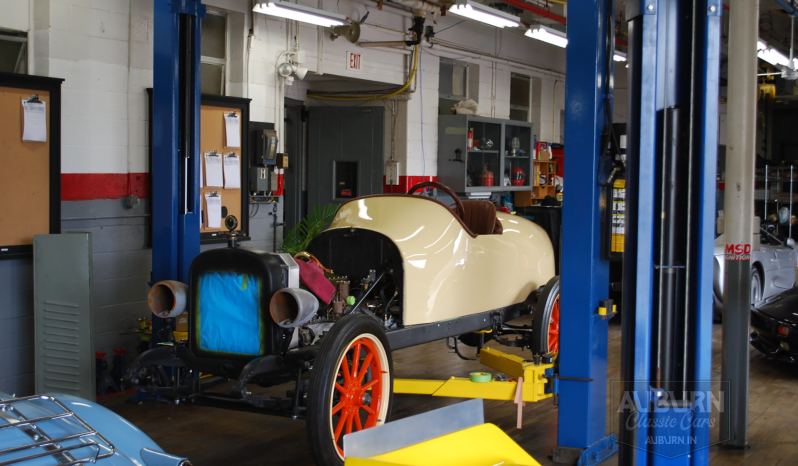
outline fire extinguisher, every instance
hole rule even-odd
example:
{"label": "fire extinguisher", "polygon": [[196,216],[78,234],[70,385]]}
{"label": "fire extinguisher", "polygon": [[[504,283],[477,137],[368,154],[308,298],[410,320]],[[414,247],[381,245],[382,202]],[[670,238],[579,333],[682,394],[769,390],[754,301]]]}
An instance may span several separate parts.
{"label": "fire extinguisher", "polygon": [[473,128],[469,128],[468,132],[467,133],[467,149],[472,151],[473,147]]}
{"label": "fire extinguisher", "polygon": [[494,178],[493,172],[489,171],[489,164],[486,164],[484,170],[482,174],[482,186],[493,186]]}

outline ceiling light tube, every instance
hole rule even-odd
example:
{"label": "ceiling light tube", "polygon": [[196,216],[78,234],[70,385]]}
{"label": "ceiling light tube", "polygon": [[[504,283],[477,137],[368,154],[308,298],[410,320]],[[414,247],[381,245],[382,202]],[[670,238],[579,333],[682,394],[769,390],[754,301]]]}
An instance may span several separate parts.
{"label": "ceiling light tube", "polygon": [[782,53],[771,47],[769,47],[765,49],[760,49],[757,54],[759,58],[773,65],[789,66],[789,59]]}
{"label": "ceiling light tube", "polygon": [[279,1],[258,2],[253,8],[254,12],[270,15],[312,24],[324,27],[329,27],[343,25],[347,17],[339,14],[332,13],[298,4]]}
{"label": "ceiling light tube", "polygon": [[567,47],[568,41],[566,33],[540,25],[539,25],[527,30],[525,34],[527,36],[563,48]]}
{"label": "ceiling light tube", "polygon": [[617,62],[623,62],[627,61],[627,57],[625,53],[616,50],[615,52],[614,50],[613,60]]}
{"label": "ceiling light tube", "polygon": [[463,17],[481,22],[498,28],[513,27],[518,27],[520,24],[520,18],[516,16],[486,6],[471,0],[458,0],[457,4],[450,6],[449,12]]}

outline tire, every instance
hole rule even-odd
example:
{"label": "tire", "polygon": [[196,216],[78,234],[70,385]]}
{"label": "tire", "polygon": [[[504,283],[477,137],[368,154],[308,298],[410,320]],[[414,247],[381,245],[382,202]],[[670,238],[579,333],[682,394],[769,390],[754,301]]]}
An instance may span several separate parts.
{"label": "tire", "polygon": [[531,349],[534,354],[559,353],[560,304],[560,276],[555,276],[548,281],[539,296],[538,301],[533,312],[534,319],[533,324],[532,344]]}
{"label": "tire", "polygon": [[753,304],[762,300],[762,283],[761,276],[758,269],[756,267],[752,267],[751,274],[751,288],[750,295],[751,303]]}
{"label": "tire", "polygon": [[[347,433],[383,424],[389,420],[393,391],[393,372],[391,352],[385,332],[381,324],[371,317],[364,315],[348,315],[337,321],[322,341],[309,382],[307,409],[307,430],[310,447],[317,464],[321,466],[340,466],[344,465],[343,450],[343,436]],[[359,346],[360,351],[358,368],[352,365],[353,357]],[[367,372],[359,371],[359,381],[354,378],[355,371],[367,365]]]}

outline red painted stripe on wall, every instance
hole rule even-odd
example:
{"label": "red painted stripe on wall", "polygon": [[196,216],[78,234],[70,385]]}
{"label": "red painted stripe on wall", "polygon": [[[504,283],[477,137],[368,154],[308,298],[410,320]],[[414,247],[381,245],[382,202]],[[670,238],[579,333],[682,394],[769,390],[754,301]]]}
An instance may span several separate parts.
{"label": "red painted stripe on wall", "polygon": [[385,177],[384,182],[383,193],[405,193],[413,186],[423,181],[437,181],[437,176],[400,176],[398,185],[390,185],[385,184]]}
{"label": "red painted stripe on wall", "polygon": [[133,195],[143,198],[149,198],[149,173],[99,173],[97,174],[61,174],[61,189],[62,201],[79,201],[109,199],[118,199]]}

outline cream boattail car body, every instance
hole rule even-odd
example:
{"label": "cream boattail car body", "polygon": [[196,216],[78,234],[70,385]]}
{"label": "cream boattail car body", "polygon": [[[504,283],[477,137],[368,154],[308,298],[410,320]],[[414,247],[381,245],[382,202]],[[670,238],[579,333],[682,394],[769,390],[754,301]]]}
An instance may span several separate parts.
{"label": "cream boattail car body", "polygon": [[524,302],[533,291],[546,284],[555,273],[553,249],[547,234],[541,227],[526,219],[508,214],[496,213],[503,228],[503,233],[473,236],[444,204],[419,196],[377,196],[354,199],[342,205],[327,231],[338,229],[366,229],[382,234],[391,240],[399,250],[404,264],[404,325],[414,325],[447,320]]}

